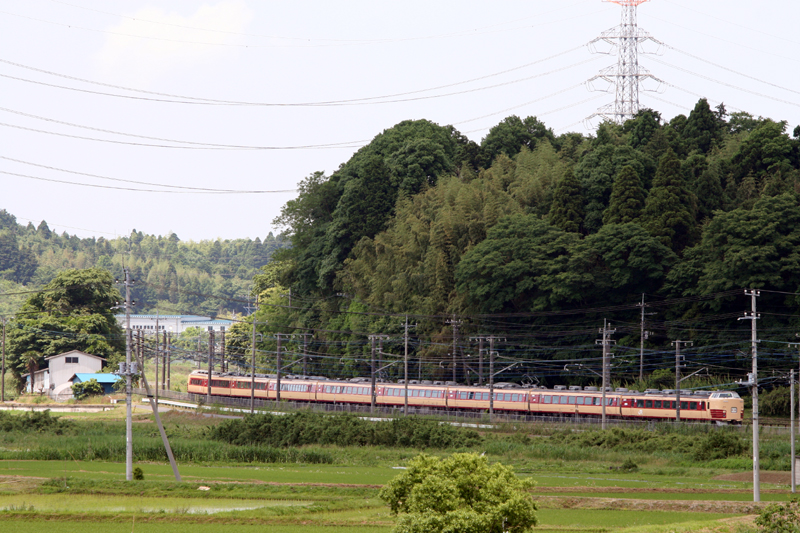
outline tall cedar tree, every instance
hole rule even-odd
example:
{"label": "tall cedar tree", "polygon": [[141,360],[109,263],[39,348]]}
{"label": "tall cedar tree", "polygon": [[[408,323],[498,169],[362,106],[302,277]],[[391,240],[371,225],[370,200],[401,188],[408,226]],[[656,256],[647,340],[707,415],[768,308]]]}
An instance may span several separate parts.
{"label": "tall cedar tree", "polygon": [[696,202],[694,196],[688,189],[684,180],[680,162],[674,152],[670,150],[661,159],[655,177],[653,186],[647,199],[642,217],[643,224],[648,231],[665,245],[679,253],[686,247],[694,242],[697,230],[695,223]]}
{"label": "tall cedar tree", "polygon": [[564,175],[557,185],[553,195],[553,200],[549,214],[549,220],[552,225],[569,232],[578,233],[582,231],[585,212],[581,186],[571,167],[566,171]]}
{"label": "tall cedar tree", "polygon": [[646,195],[636,170],[632,166],[628,165],[622,168],[614,182],[609,206],[604,213],[603,224],[624,224],[637,221],[640,217],[645,204]]}
{"label": "tall cedar tree", "polygon": [[719,118],[711,109],[707,100],[704,98],[699,100],[692,112],[690,114],[682,131],[682,135],[689,149],[698,149],[705,153],[709,151],[714,143],[719,139],[721,132],[721,124]]}

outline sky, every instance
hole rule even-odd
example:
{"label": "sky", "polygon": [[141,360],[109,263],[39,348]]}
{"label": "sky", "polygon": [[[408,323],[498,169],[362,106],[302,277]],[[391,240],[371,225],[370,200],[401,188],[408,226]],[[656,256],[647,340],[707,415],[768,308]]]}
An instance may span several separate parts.
{"label": "sky", "polygon": [[[536,116],[558,134],[573,131],[590,134],[597,121],[584,120],[615,98],[603,83],[585,84],[603,68],[617,64],[607,47],[587,44],[620,22],[621,6],[599,0],[427,0],[291,0],[148,1],[132,0],[0,0],[0,207],[15,215],[21,223],[46,221],[51,229],[83,237],[128,235],[133,229],[160,236],[173,232],[183,240],[260,237],[281,230],[272,223],[301,180],[317,170],[330,174],[377,134],[405,119],[427,119],[442,125],[452,125],[477,143],[507,115]],[[639,27],[661,43],[646,42],[638,61],[656,77],[640,95],[640,105],[658,110],[664,119],[689,113],[700,97],[735,111],[787,121],[789,133],[800,123],[800,3],[788,0],[652,0],[638,7]]]}

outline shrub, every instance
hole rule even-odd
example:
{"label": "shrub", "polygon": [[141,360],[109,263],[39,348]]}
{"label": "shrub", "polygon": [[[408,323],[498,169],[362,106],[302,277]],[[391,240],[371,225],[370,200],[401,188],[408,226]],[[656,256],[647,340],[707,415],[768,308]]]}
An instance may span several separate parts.
{"label": "shrub", "polygon": [[94,379],[92,379],[87,382],[74,383],[71,387],[75,399],[80,400],[92,396],[102,395],[104,392],[103,387]]}
{"label": "shrub", "polygon": [[266,414],[248,416],[241,420],[231,420],[214,427],[211,432],[212,439],[238,445],[264,445],[278,447],[293,447],[313,444],[343,446],[386,446],[424,448],[434,448],[471,447],[481,442],[481,437],[474,431],[439,423],[435,421],[414,417],[399,418],[386,422],[371,422],[352,415],[328,415],[306,412],[301,412],[286,416]]}
{"label": "shrub", "polygon": [[755,521],[761,532],[766,533],[800,533],[800,501],[796,498],[785,504],[772,504],[762,511]]}
{"label": "shrub", "polygon": [[139,467],[135,467],[132,472],[133,476],[133,480],[144,480],[144,475],[143,470]]}
{"label": "shrub", "polygon": [[693,448],[692,454],[694,459],[700,461],[706,461],[731,457],[741,455],[748,450],[748,446],[742,437],[736,434],[724,431],[715,431],[710,433],[704,438],[699,440]]}

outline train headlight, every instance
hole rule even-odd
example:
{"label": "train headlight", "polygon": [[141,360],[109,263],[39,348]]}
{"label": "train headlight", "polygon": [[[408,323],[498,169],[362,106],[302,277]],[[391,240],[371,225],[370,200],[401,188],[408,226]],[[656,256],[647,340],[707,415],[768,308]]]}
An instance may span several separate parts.
{"label": "train headlight", "polygon": [[731,413],[737,413],[737,407],[731,407]]}

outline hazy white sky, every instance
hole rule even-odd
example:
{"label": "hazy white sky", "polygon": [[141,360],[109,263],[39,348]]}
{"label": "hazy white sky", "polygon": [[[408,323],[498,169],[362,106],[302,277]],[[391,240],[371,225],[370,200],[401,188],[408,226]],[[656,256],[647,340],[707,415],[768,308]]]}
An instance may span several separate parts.
{"label": "hazy white sky", "polygon": [[[611,56],[591,53],[586,43],[619,22],[621,7],[598,0],[427,0],[291,0],[147,1],[135,0],[0,0],[0,173],[2,184],[0,204],[22,222],[46,220],[51,228],[82,236],[128,234],[133,228],[158,235],[173,231],[183,240],[266,236],[281,206],[295,194],[169,194],[85,187],[28,178],[17,175],[110,187],[158,190],[165,188],[102,179],[84,174],[171,186],[245,190],[290,190],[313,170],[333,171],[361,145],[401,120],[422,118],[455,126],[477,142],[507,114],[536,115],[558,133],[587,130],[582,120],[613,99],[613,93],[592,92],[582,83],[616,60]],[[667,45],[658,55],[640,56],[640,63],[665,82],[659,93],[643,93],[641,104],[659,110],[666,119],[689,111],[701,95],[728,108],[789,122],[790,131],[800,123],[800,3],[788,0],[653,0],[638,7],[640,27]],[[337,105],[294,106],[215,104],[209,100],[266,104],[316,103],[402,95]],[[341,144],[346,146],[283,150],[267,148]],[[120,86],[178,97],[128,91]],[[88,84],[74,77],[108,84]]]}

